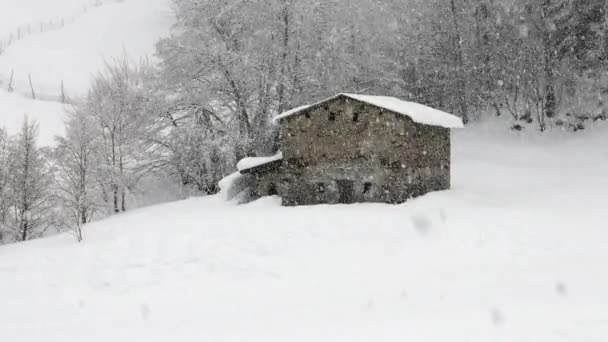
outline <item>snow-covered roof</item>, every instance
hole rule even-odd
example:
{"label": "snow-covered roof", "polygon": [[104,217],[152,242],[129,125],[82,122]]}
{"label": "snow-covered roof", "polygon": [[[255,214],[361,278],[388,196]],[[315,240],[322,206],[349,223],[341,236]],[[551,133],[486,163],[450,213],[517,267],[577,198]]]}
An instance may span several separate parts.
{"label": "snow-covered roof", "polygon": [[[281,119],[292,115],[305,110],[309,108],[314,105],[303,105],[298,107],[297,107],[287,111],[275,117],[274,120],[276,121]],[[324,102],[326,101],[321,101]]]}
{"label": "snow-covered roof", "polygon": [[237,163],[237,167],[238,171],[244,171],[273,162],[281,160],[284,156],[280,150],[278,153],[273,156],[267,157],[248,157],[241,160]]}
{"label": "snow-covered roof", "polygon": [[339,97],[345,97],[369,104],[378,107],[407,116],[417,123],[448,128],[463,128],[463,122],[459,117],[418,103],[405,101],[399,99],[394,97],[384,96],[361,95],[355,94],[342,93],[335,96],[313,104],[301,106],[283,113],[275,117],[273,121],[277,122],[288,117],[304,112],[305,110],[315,106],[335,99]]}

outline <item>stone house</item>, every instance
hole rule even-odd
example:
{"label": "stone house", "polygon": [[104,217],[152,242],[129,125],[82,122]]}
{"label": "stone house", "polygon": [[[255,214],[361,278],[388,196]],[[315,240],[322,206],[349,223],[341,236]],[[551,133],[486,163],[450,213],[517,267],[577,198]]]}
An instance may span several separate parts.
{"label": "stone house", "polygon": [[459,117],[419,104],[404,101],[391,97],[344,94],[339,94],[315,104],[299,107],[277,116],[274,121],[279,127],[279,141],[280,151],[275,156],[259,158],[244,158],[237,166],[241,174],[252,177],[252,192],[254,196],[279,195],[284,205],[300,205],[366,202],[400,203],[429,192],[450,189],[450,129],[464,127]]}

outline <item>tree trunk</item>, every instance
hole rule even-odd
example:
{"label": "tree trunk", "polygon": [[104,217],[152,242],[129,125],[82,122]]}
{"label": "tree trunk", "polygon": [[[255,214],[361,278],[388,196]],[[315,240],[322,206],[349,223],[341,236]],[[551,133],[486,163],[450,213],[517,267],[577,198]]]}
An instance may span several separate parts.
{"label": "tree trunk", "polygon": [[32,139],[29,124],[26,118],[24,125],[23,140],[24,138],[24,164],[22,184],[21,213],[21,220],[22,238],[22,242],[27,240],[29,226],[27,221],[27,217],[29,209],[29,204],[30,198],[28,190],[28,181],[30,170],[30,160],[31,148],[32,148],[30,139]]}
{"label": "tree trunk", "polygon": [[238,112],[237,116],[239,124],[239,136],[249,139],[251,132],[251,126],[248,113],[246,109],[245,101],[237,85],[230,72],[226,67],[222,66],[224,73],[224,75],[231,88],[236,103],[238,108]]}
{"label": "tree trunk", "polygon": [[22,241],[26,241],[27,240],[27,236],[28,224],[26,219],[24,218],[23,217],[24,223],[23,221],[22,234]]}
{"label": "tree trunk", "polygon": [[286,97],[285,93],[287,78],[286,76],[287,72],[287,62],[289,47],[289,8],[290,0],[284,0],[284,6],[282,14],[283,25],[284,30],[283,35],[283,43],[281,61],[281,72],[279,80],[278,91],[278,112],[281,113],[286,110]]}
{"label": "tree trunk", "polygon": [[114,213],[118,213],[120,212],[118,204],[118,187],[115,183],[112,187],[113,187],[113,199]]}
{"label": "tree trunk", "polygon": [[455,0],[450,0],[451,10],[453,19],[454,29],[455,64],[457,67],[457,87],[459,107],[460,114],[464,123],[468,123],[468,108],[466,86],[466,82],[464,72],[464,62],[462,44],[457,15],[458,15],[456,7]]}
{"label": "tree trunk", "polygon": [[119,154],[120,152],[119,161],[119,165],[120,175],[122,180],[121,189],[121,208],[122,212],[126,212],[126,202],[125,204],[126,199],[125,190],[124,178],[124,174],[123,155],[122,148],[119,148]]}
{"label": "tree trunk", "polygon": [[111,134],[112,162],[112,184],[114,213],[118,213],[120,212],[118,200],[118,193],[119,187],[116,179],[117,165],[115,134],[113,131]]}
{"label": "tree trunk", "polygon": [[552,32],[549,26],[547,15],[548,11],[550,10],[551,0],[544,0],[541,10],[541,14],[544,26],[544,32],[542,32],[543,44],[544,63],[543,67],[545,83],[544,90],[545,103],[544,106],[544,117],[551,118],[555,117],[557,109],[557,100],[555,92],[556,71],[557,65],[556,57],[556,52],[553,46],[552,37]]}
{"label": "tree trunk", "polygon": [[557,106],[557,101],[555,91],[555,83],[556,77],[555,72],[556,64],[553,57],[553,52],[549,42],[545,42],[544,55],[544,71],[545,85],[544,89],[545,95],[545,116],[548,118],[552,118],[556,116]]}
{"label": "tree trunk", "polygon": [[122,212],[125,212],[126,210],[126,195],[124,189],[124,187],[121,191],[121,208]]}
{"label": "tree trunk", "polygon": [[81,223],[82,225],[86,224],[88,219],[87,215],[88,211],[87,206],[87,163],[86,152],[83,146],[81,145],[80,155],[81,153],[80,162],[80,190],[79,188],[81,198],[80,203],[80,209],[79,207],[81,218]]}
{"label": "tree trunk", "polygon": [[81,224],[84,225],[88,222],[88,218],[87,217],[88,211],[86,207],[86,206],[82,205],[80,209],[81,220]]}

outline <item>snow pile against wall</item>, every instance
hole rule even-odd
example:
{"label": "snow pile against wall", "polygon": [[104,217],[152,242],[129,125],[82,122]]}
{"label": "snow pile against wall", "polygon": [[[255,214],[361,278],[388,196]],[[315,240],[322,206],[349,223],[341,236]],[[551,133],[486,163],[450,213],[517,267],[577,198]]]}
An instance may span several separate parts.
{"label": "snow pile against wall", "polygon": [[250,176],[246,175],[242,175],[240,172],[236,172],[223,178],[219,183],[220,191],[217,197],[224,201],[234,201],[238,203],[244,203],[250,201],[250,192],[252,188],[254,179]]}

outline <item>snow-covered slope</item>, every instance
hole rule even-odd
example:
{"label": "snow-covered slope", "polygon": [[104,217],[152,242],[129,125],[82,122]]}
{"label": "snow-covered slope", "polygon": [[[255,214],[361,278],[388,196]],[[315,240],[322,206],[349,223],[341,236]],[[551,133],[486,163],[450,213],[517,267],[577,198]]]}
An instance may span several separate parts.
{"label": "snow-covered slope", "polygon": [[0,127],[4,128],[9,134],[17,134],[21,128],[26,115],[31,120],[36,120],[39,124],[39,137],[38,144],[41,146],[49,146],[54,144],[56,135],[64,135],[64,121],[66,112],[69,110],[69,106],[56,102],[32,100],[17,93],[9,93],[0,89]]}
{"label": "snow-covered slope", "polygon": [[35,35],[19,41],[8,48],[0,58],[0,76],[6,82],[14,69],[14,88],[21,92],[29,92],[29,75],[31,74],[33,85],[40,97],[47,99],[59,99],[62,80],[68,96],[74,97],[85,94],[88,90],[92,74],[103,68],[105,62],[125,55],[136,61],[153,54],[155,45],[160,37],[167,34],[172,21],[172,15],[169,5],[169,0],[125,0],[121,2],[107,2],[103,5],[91,9],[60,30]]}
{"label": "snow-covered slope", "polygon": [[15,39],[20,26],[24,35],[27,34],[27,26],[31,25],[31,30],[35,31],[39,30],[39,24],[43,23],[45,24],[53,20],[57,22],[62,18],[68,19],[76,15],[96,2],[93,0],[17,0],[0,0],[0,37],[6,45],[11,33]]}
{"label": "snow-covered slope", "polygon": [[82,245],[67,235],[0,248],[0,321],[3,341],[235,341],[482,341],[604,341],[608,335],[608,293],[606,193],[608,189],[608,155],[605,129],[583,136],[549,134],[542,137],[509,136],[499,140],[497,133],[471,128],[454,134],[453,190],[428,195],[400,206],[370,204],[284,208],[273,197],[242,206],[223,202],[219,197],[189,200],[135,211],[87,226]]}
{"label": "snow-covered slope", "polygon": [[[25,113],[40,122],[40,145],[52,144],[54,135],[63,134],[63,121],[68,107],[57,103],[61,97],[61,85],[63,80],[66,96],[73,98],[86,94],[90,84],[91,76],[101,69],[106,61],[125,56],[136,60],[150,56],[154,51],[154,45],[160,37],[168,33],[172,20],[169,0],[19,0],[17,5],[14,1],[0,0],[0,41],[4,52],[0,54],[0,127],[6,128],[10,134],[16,133],[21,125]],[[56,24],[63,17],[66,26],[41,33],[34,32],[6,47],[6,36],[11,34],[18,27],[32,26],[39,31],[38,24],[53,20]],[[36,93],[36,101],[31,98],[29,74]],[[6,92],[12,72],[14,93]]]}

